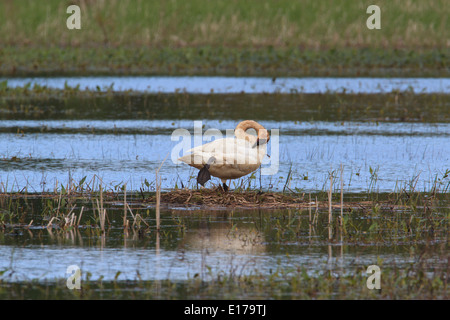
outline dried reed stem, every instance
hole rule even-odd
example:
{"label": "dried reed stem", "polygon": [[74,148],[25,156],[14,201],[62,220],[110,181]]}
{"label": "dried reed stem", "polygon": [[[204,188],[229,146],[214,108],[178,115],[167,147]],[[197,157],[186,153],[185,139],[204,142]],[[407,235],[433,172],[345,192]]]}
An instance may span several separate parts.
{"label": "dried reed stem", "polygon": [[127,205],[126,199],[127,195],[126,184],[124,184],[124,211],[123,222],[123,226],[126,227],[127,225],[127,207],[126,203]]}
{"label": "dried reed stem", "polygon": [[159,171],[166,160],[169,154],[168,152],[165,158],[159,167],[156,171],[156,183],[155,181],[156,187],[156,228],[158,232],[160,229],[160,208],[161,188],[161,179],[162,178],[158,177]]}
{"label": "dried reed stem", "polygon": [[318,212],[318,203],[317,196],[315,197],[316,207],[315,212],[313,220],[313,226],[316,222],[317,224]]}
{"label": "dried reed stem", "polygon": [[311,220],[311,210],[312,212],[311,203],[312,205],[311,200],[311,193],[309,193],[309,221],[310,225],[312,221]]}
{"label": "dried reed stem", "polygon": [[50,228],[52,225],[52,223],[55,218],[56,217],[52,217],[47,226],[47,228]]}
{"label": "dried reed stem", "polygon": [[332,192],[333,180],[333,176],[331,172],[330,175],[330,187],[328,197],[329,216],[329,240],[331,240],[332,236],[331,223],[332,225]]}
{"label": "dried reed stem", "polygon": [[78,227],[80,223],[82,215],[84,210],[84,206],[82,206],[80,213],[80,215],[78,219],[77,226]]}
{"label": "dried reed stem", "polygon": [[341,201],[340,205],[341,209],[340,216],[340,224],[342,227],[343,223],[343,166],[341,163],[340,185],[341,189]]}
{"label": "dried reed stem", "polygon": [[331,173],[330,178],[330,187],[328,195],[328,199],[329,215],[329,223],[331,226],[332,220],[332,195],[333,177]]}
{"label": "dried reed stem", "polygon": [[158,232],[160,229],[160,207],[161,189],[160,191],[161,186],[161,182],[160,178],[158,181],[158,172],[157,170],[156,177],[156,228]]}
{"label": "dried reed stem", "polygon": [[102,184],[100,184],[100,207],[102,213],[103,211],[103,193]]}

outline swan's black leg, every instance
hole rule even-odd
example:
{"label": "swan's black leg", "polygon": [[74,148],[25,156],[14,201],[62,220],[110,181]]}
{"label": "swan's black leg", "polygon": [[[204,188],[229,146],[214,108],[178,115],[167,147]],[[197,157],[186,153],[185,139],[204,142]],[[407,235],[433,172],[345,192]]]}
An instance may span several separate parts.
{"label": "swan's black leg", "polygon": [[205,164],[205,166],[199,171],[197,179],[197,182],[203,186],[207,181],[211,179],[211,176],[209,170],[210,166],[209,164]]}
{"label": "swan's black leg", "polygon": [[229,188],[228,187],[225,182],[224,184],[223,182],[223,189],[226,193],[227,192]]}

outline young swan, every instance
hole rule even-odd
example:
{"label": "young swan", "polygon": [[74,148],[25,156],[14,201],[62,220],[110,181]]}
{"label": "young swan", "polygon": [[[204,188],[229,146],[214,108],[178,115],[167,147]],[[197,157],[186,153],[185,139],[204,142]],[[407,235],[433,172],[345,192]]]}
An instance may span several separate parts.
{"label": "young swan", "polygon": [[[235,134],[236,138],[230,138],[218,139],[206,144],[188,150],[189,154],[178,159],[200,170],[196,181],[203,186],[213,176],[220,178],[223,184],[223,189],[227,191],[226,179],[236,179],[246,175],[258,169],[266,152],[266,147],[270,137],[268,131],[261,125],[255,121],[251,120],[246,120],[239,123],[235,129]],[[245,132],[249,129],[254,129],[258,135],[255,136]]]}

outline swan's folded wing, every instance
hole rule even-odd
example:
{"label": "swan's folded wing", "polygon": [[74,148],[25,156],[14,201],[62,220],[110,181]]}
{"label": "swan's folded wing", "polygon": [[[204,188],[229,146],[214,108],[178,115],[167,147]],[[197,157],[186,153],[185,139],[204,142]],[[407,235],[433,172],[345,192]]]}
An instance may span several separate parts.
{"label": "swan's folded wing", "polygon": [[223,153],[227,148],[232,149],[235,139],[233,138],[227,138],[223,139],[218,139],[206,144],[198,146],[188,150],[187,153],[198,153],[202,152],[215,154],[213,153]]}
{"label": "swan's folded wing", "polygon": [[[260,165],[263,154],[259,151],[263,151],[259,148],[253,148],[249,142],[242,139],[227,138],[225,139],[219,139],[207,144],[193,148],[187,151],[188,154],[178,159],[197,168],[201,168],[206,164],[217,165],[250,165],[252,168],[255,165]],[[246,167],[244,171],[248,170]]]}
{"label": "swan's folded wing", "polygon": [[206,164],[211,164],[211,162],[215,160],[213,156],[209,153],[203,152],[193,152],[195,153],[188,154],[178,159],[179,160],[199,169],[204,168],[202,167]]}

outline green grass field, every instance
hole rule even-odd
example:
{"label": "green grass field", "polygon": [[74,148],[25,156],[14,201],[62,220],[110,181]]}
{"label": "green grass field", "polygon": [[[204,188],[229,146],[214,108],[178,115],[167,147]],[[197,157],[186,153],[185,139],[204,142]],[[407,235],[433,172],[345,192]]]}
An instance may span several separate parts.
{"label": "green grass field", "polygon": [[[329,75],[350,76],[365,75],[448,76],[448,68],[450,40],[449,23],[450,7],[445,0],[427,1],[378,1],[377,5],[381,8],[381,30],[369,30],[366,26],[368,4],[357,1],[294,1],[290,0],[210,1],[191,0],[153,1],[101,1],[19,0],[0,2],[0,75],[11,76],[46,74],[184,74],[323,76]],[[81,7],[81,30],[70,30],[66,27],[67,7],[74,3]]]}

